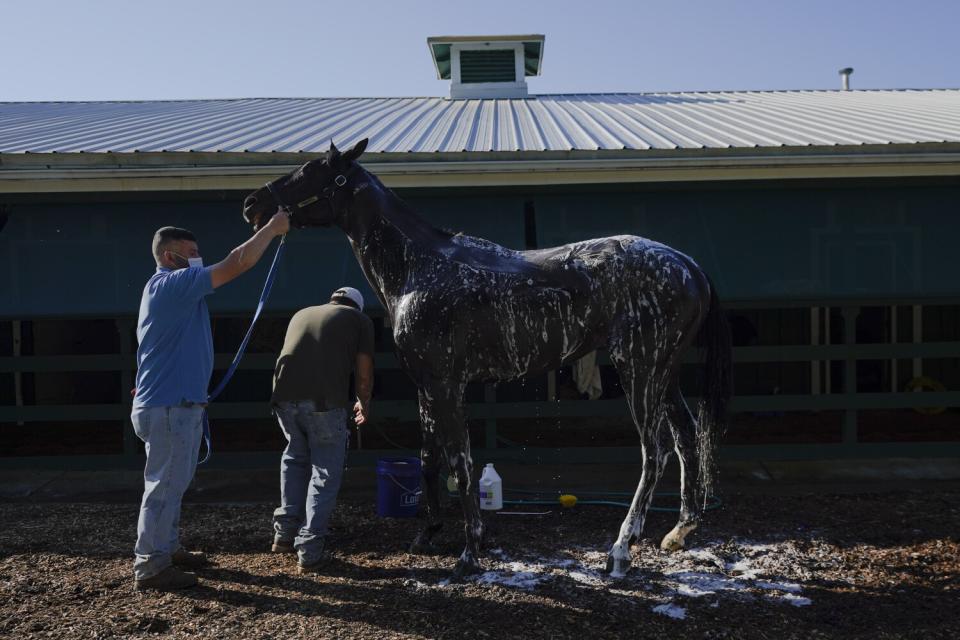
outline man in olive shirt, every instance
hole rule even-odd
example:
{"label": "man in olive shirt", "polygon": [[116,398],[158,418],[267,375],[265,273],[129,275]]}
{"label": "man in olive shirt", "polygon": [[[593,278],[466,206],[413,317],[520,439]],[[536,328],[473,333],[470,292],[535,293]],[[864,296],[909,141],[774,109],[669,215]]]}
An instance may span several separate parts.
{"label": "man in olive shirt", "polygon": [[341,484],[347,445],[347,411],[351,404],[348,395],[350,373],[355,371],[357,399],[353,407],[355,421],[359,426],[367,420],[372,389],[374,336],[372,320],[363,313],[363,297],[355,288],[343,287],[334,292],[328,304],[302,309],[292,317],[286,333],[284,345],[276,365],[272,400],[274,410],[288,443],[281,460],[281,506],[274,511],[274,553],[297,552],[301,574],[317,569],[328,558],[323,546],[328,523]]}

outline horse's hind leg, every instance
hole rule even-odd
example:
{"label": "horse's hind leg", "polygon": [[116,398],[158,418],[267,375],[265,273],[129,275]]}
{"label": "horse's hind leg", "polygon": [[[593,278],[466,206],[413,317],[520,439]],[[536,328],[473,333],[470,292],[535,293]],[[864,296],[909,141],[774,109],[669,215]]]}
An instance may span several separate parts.
{"label": "horse's hind leg", "polygon": [[681,503],[680,514],[677,524],[662,540],[661,549],[668,551],[676,551],[683,548],[685,537],[698,526],[701,514],[701,506],[697,498],[698,475],[699,471],[696,455],[696,423],[682,395],[678,382],[674,379],[665,395],[663,417],[673,436],[674,443],[680,466],[681,492]]}
{"label": "horse's hind leg", "polygon": [[439,477],[442,460],[442,450],[431,408],[430,400],[421,388],[419,393],[420,399],[420,411],[422,438],[422,449],[421,454],[423,483],[427,516],[427,521],[418,533],[411,546],[410,553],[429,553],[433,551],[432,540],[442,527],[440,504],[440,484]]}
{"label": "horse's hind leg", "polygon": [[606,569],[613,577],[623,577],[629,569],[631,563],[630,542],[642,533],[645,517],[651,503],[655,486],[662,472],[663,463],[668,452],[663,451],[659,432],[660,405],[668,372],[654,366],[646,376],[638,372],[639,364],[632,359],[624,360],[616,358],[613,348],[611,353],[617,366],[632,416],[640,434],[643,457],[643,467],[639,484],[626,517],[621,525],[619,534],[608,555]]}

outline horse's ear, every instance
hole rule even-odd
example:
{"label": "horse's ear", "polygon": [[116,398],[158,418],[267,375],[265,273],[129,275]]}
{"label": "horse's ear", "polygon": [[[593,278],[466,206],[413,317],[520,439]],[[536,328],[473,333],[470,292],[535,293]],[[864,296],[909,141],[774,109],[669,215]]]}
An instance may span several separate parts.
{"label": "horse's ear", "polygon": [[332,166],[335,160],[337,160],[341,154],[331,139],[331,141],[327,156],[327,161],[328,165]]}
{"label": "horse's ear", "polygon": [[364,151],[368,143],[368,139],[366,138],[357,143],[354,147],[343,154],[344,158],[348,163],[357,160]]}

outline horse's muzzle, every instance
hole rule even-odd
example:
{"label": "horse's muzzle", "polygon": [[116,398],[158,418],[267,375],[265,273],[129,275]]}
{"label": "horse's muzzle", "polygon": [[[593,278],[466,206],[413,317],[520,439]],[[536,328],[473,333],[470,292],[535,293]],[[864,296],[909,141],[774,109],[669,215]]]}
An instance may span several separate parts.
{"label": "horse's muzzle", "polygon": [[246,222],[253,225],[255,231],[260,228],[264,212],[262,210],[258,211],[258,200],[254,194],[244,199],[242,216]]}

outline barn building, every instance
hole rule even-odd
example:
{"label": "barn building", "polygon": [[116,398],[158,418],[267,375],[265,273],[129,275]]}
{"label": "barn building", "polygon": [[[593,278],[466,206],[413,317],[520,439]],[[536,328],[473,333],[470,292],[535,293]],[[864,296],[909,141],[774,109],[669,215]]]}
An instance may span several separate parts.
{"label": "barn building", "polygon": [[[429,38],[427,46],[437,77],[451,80],[448,97],[307,98],[117,102],[0,103],[0,454],[7,466],[138,466],[141,447],[127,420],[135,362],[135,322],[142,287],[154,268],[149,248],[153,232],[162,225],[193,229],[208,263],[217,260],[251,233],[239,214],[245,194],[325,151],[332,139],[342,149],[369,138],[363,164],[435,224],[522,250],[627,232],[659,240],[695,257],[717,284],[733,329],[736,395],[724,456],[746,458],[958,457],[960,450],[960,347],[960,90],[744,91],[530,95],[525,78],[541,74],[546,39],[539,35]],[[391,449],[417,447],[415,392],[392,356],[390,328],[339,229],[312,229],[292,233],[271,300],[238,376],[211,410],[218,465],[273,463],[282,440],[267,407],[272,366],[288,320],[298,308],[321,302],[346,283],[364,291],[377,329],[376,421],[351,440],[353,462],[363,464]],[[476,458],[521,461],[638,461],[637,440],[609,362],[601,352],[597,357],[602,393],[588,400],[570,367],[523,381],[476,385],[468,391]],[[219,377],[233,355],[256,303],[269,259],[210,298]]]}

